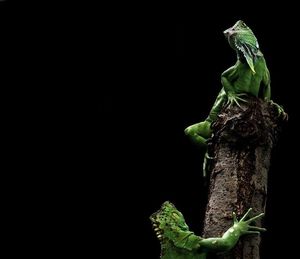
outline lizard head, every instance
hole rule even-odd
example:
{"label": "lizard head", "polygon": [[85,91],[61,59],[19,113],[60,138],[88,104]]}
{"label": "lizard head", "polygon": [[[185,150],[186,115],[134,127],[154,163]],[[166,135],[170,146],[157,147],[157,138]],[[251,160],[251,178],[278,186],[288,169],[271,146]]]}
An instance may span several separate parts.
{"label": "lizard head", "polygon": [[254,60],[258,55],[262,55],[259,49],[258,41],[257,40],[253,32],[252,31],[243,21],[240,20],[235,23],[236,24],[223,32],[229,43],[232,48],[237,52],[239,57],[243,55],[253,73],[255,73],[254,66]]}
{"label": "lizard head", "polygon": [[164,202],[159,210],[150,216],[150,219],[152,223],[155,232],[159,240],[162,240],[167,238],[170,239],[173,237],[178,235],[178,232],[184,231],[188,231],[189,229],[181,212],[177,210],[175,206],[171,203],[171,202],[168,201]]}

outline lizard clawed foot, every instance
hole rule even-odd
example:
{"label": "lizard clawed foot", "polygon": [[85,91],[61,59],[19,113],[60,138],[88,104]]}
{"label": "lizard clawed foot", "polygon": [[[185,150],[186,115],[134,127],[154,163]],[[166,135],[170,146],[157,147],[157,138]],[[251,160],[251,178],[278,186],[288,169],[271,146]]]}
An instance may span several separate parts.
{"label": "lizard clawed foot", "polygon": [[282,117],[283,120],[287,121],[288,119],[288,114],[286,113],[285,112],[282,106],[276,103],[271,100],[270,103],[276,107],[278,113],[278,117]]}
{"label": "lizard clawed foot", "polygon": [[252,211],[252,208],[250,208],[239,221],[238,221],[235,213],[233,211],[233,215],[234,227],[240,230],[242,235],[245,234],[261,234],[259,233],[267,230],[264,228],[259,227],[255,226],[251,226],[250,223],[251,223],[257,219],[262,218],[260,217],[264,216],[264,213],[262,213],[253,217],[252,217],[247,220],[246,219],[251,211]]}
{"label": "lizard clawed foot", "polygon": [[235,104],[241,108],[240,103],[239,105],[239,101],[241,102],[245,102],[247,103],[248,101],[240,97],[242,96],[246,96],[246,94],[237,94],[229,92],[228,94],[227,92],[227,98],[228,98],[227,102],[227,106],[228,104],[230,108],[231,106],[231,105],[235,103]]}

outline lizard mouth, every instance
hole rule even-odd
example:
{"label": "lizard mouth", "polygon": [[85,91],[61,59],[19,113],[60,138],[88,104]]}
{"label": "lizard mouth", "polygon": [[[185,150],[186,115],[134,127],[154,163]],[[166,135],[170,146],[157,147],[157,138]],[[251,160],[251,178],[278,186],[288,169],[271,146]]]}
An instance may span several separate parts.
{"label": "lizard mouth", "polygon": [[158,221],[157,221],[155,216],[157,215],[153,214],[150,218],[152,225],[152,226],[157,237],[160,241],[163,239],[163,230],[159,227],[160,225]]}

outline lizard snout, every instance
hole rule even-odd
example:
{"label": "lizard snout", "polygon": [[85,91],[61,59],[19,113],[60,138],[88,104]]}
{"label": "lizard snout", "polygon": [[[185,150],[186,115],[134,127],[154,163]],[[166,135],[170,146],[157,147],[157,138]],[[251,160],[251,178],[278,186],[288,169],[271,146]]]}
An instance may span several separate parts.
{"label": "lizard snout", "polygon": [[234,33],[234,31],[230,29],[226,29],[228,30],[223,31],[223,33],[227,38],[233,35]]}

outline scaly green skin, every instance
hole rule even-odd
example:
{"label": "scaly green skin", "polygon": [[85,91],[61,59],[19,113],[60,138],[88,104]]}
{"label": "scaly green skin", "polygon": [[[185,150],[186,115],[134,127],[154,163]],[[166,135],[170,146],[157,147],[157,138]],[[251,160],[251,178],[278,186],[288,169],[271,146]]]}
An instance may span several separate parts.
{"label": "scaly green skin", "polygon": [[[211,123],[215,121],[223,106],[226,104],[230,105],[235,104],[240,106],[239,101],[246,102],[242,97],[248,95],[256,96],[270,102],[271,95],[270,80],[270,75],[263,55],[259,48],[257,40],[251,29],[242,21],[240,20],[232,27],[223,32],[228,40],[229,44],[237,53],[237,63],[222,73],[221,78],[221,82],[223,87],[218,95],[216,100],[206,120],[204,121],[190,126],[185,129],[185,133],[191,138],[193,142],[201,146],[206,146],[207,140],[212,135],[211,127]],[[277,107],[279,115],[286,117],[286,115],[281,107],[275,103],[271,102]]]}
{"label": "scaly green skin", "polygon": [[190,231],[181,212],[179,212],[173,204],[167,201],[162,206],[160,210],[153,214],[150,218],[158,239],[160,240],[161,246],[161,259],[205,259],[208,252],[217,252],[228,251],[234,247],[242,235],[249,234],[259,234],[259,231],[265,231],[265,229],[254,226],[250,226],[249,224],[264,215],[263,213],[260,214],[247,220],[245,220],[252,209],[249,209],[239,222],[237,219],[235,213],[233,213],[233,226],[228,229],[223,235],[224,236],[217,238],[203,238],[194,234],[194,233]]}

